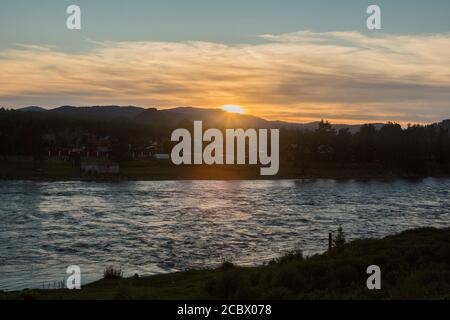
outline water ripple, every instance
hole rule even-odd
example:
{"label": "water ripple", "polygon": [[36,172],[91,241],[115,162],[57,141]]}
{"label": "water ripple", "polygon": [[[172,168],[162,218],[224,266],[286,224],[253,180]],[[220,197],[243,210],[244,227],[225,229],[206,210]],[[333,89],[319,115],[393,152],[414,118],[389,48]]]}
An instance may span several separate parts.
{"label": "water ripple", "polygon": [[66,266],[75,264],[81,266],[84,283],[98,279],[107,265],[121,266],[127,275],[137,273],[146,275],[195,268],[214,266],[227,258],[244,265],[259,264],[292,249],[300,248],[307,254],[325,251],[327,244],[327,234],[341,225],[350,239],[362,237],[379,237],[406,229],[422,226],[444,227],[450,225],[450,179],[427,179],[420,181],[393,180],[339,181],[323,180],[248,181],[183,181],[110,183],[82,182],[56,182],[2,181],[0,185],[0,289],[9,290],[36,287],[64,279]]}

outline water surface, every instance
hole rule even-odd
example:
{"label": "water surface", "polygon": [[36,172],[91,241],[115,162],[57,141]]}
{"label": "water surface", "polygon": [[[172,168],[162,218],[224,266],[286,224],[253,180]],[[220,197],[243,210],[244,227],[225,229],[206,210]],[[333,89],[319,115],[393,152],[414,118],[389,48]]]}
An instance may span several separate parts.
{"label": "water surface", "polygon": [[379,237],[411,228],[428,226],[441,227],[450,226],[450,179],[429,179],[417,181],[396,180],[346,181],[324,180],[223,181],[163,181],[106,183],[88,182],[52,182],[0,181],[0,290],[8,290],[47,286],[64,279],[67,265],[81,266],[83,284],[100,278],[105,267],[110,265],[121,266],[127,276],[136,273],[143,275],[214,266],[227,259],[245,265],[259,264],[292,249],[301,249],[307,254],[322,252],[327,249],[327,234],[341,225],[349,238]]}

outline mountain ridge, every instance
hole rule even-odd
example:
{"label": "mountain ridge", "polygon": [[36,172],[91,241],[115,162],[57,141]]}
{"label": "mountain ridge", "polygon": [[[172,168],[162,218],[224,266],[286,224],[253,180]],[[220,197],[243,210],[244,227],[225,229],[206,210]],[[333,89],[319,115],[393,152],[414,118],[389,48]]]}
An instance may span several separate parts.
{"label": "mountain ridge", "polygon": [[[102,105],[92,106],[78,106],[64,105],[51,109],[47,109],[37,106],[30,106],[18,109],[18,111],[27,112],[41,112],[59,115],[108,120],[115,119],[126,119],[134,121],[141,124],[160,124],[175,125],[181,122],[186,121],[202,120],[210,126],[222,126],[225,121],[232,121],[234,125],[240,125],[248,127],[257,127],[311,130],[316,130],[320,121],[301,123],[276,120],[268,120],[258,117],[250,115],[233,114],[221,109],[203,108],[198,108],[190,106],[184,106],[167,109],[147,108],[136,106]],[[332,124],[333,128],[337,130],[348,128],[350,132],[354,133],[358,131],[363,124]],[[443,120],[441,123],[445,126],[450,128],[450,120]],[[378,129],[382,127],[385,123],[370,123]]]}

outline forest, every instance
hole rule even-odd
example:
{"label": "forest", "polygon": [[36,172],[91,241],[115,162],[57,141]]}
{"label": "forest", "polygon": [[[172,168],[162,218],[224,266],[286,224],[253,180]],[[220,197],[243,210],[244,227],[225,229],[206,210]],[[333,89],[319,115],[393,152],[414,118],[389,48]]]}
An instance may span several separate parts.
{"label": "forest", "polygon": [[[304,129],[292,126],[280,126],[280,156],[281,166],[295,168],[300,172],[307,172],[311,166],[325,166],[330,164],[343,168],[356,165],[369,168],[374,165],[384,168],[414,173],[420,175],[450,173],[450,120],[428,125],[410,125],[402,128],[401,124],[389,122],[383,125],[363,124],[357,130],[343,127],[337,128],[327,121],[321,120],[314,129]],[[179,118],[176,122],[157,119],[153,121],[140,121],[139,115],[131,117],[92,117],[67,115],[62,113],[30,112],[0,109],[0,157],[19,156],[45,157],[50,149],[69,150],[75,148],[85,148],[107,136],[112,158],[118,161],[130,160],[130,149],[140,146],[144,146],[150,141],[158,142],[158,152],[169,153],[173,144],[170,140],[171,131],[177,128],[186,128],[192,130],[192,117],[186,114],[185,118]],[[235,121],[228,122],[227,126],[245,127],[256,124],[254,120],[248,121],[238,115],[233,115]],[[208,127],[208,117],[201,119],[201,114],[197,111],[194,120],[203,120],[204,126]],[[261,122],[259,126],[269,124],[273,126],[272,122]]]}

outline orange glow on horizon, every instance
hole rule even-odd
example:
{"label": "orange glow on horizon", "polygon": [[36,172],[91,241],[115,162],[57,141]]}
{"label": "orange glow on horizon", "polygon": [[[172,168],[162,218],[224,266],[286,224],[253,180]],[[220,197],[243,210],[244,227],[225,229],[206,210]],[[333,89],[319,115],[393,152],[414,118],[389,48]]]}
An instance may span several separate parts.
{"label": "orange glow on horizon", "polygon": [[204,108],[219,107],[233,114],[253,115],[271,121],[276,120],[301,123],[324,120],[340,124],[383,123],[390,121],[405,125],[409,123],[432,123],[448,118],[448,108],[450,80],[450,37],[445,34],[429,36],[407,36],[387,35],[372,37],[355,32],[322,33],[299,32],[290,34],[265,36],[265,43],[234,45],[204,42],[105,42],[86,52],[68,53],[51,46],[22,45],[12,49],[0,50],[0,106],[17,108],[31,105],[45,107],[67,105],[134,105],[163,109],[186,106]]}

